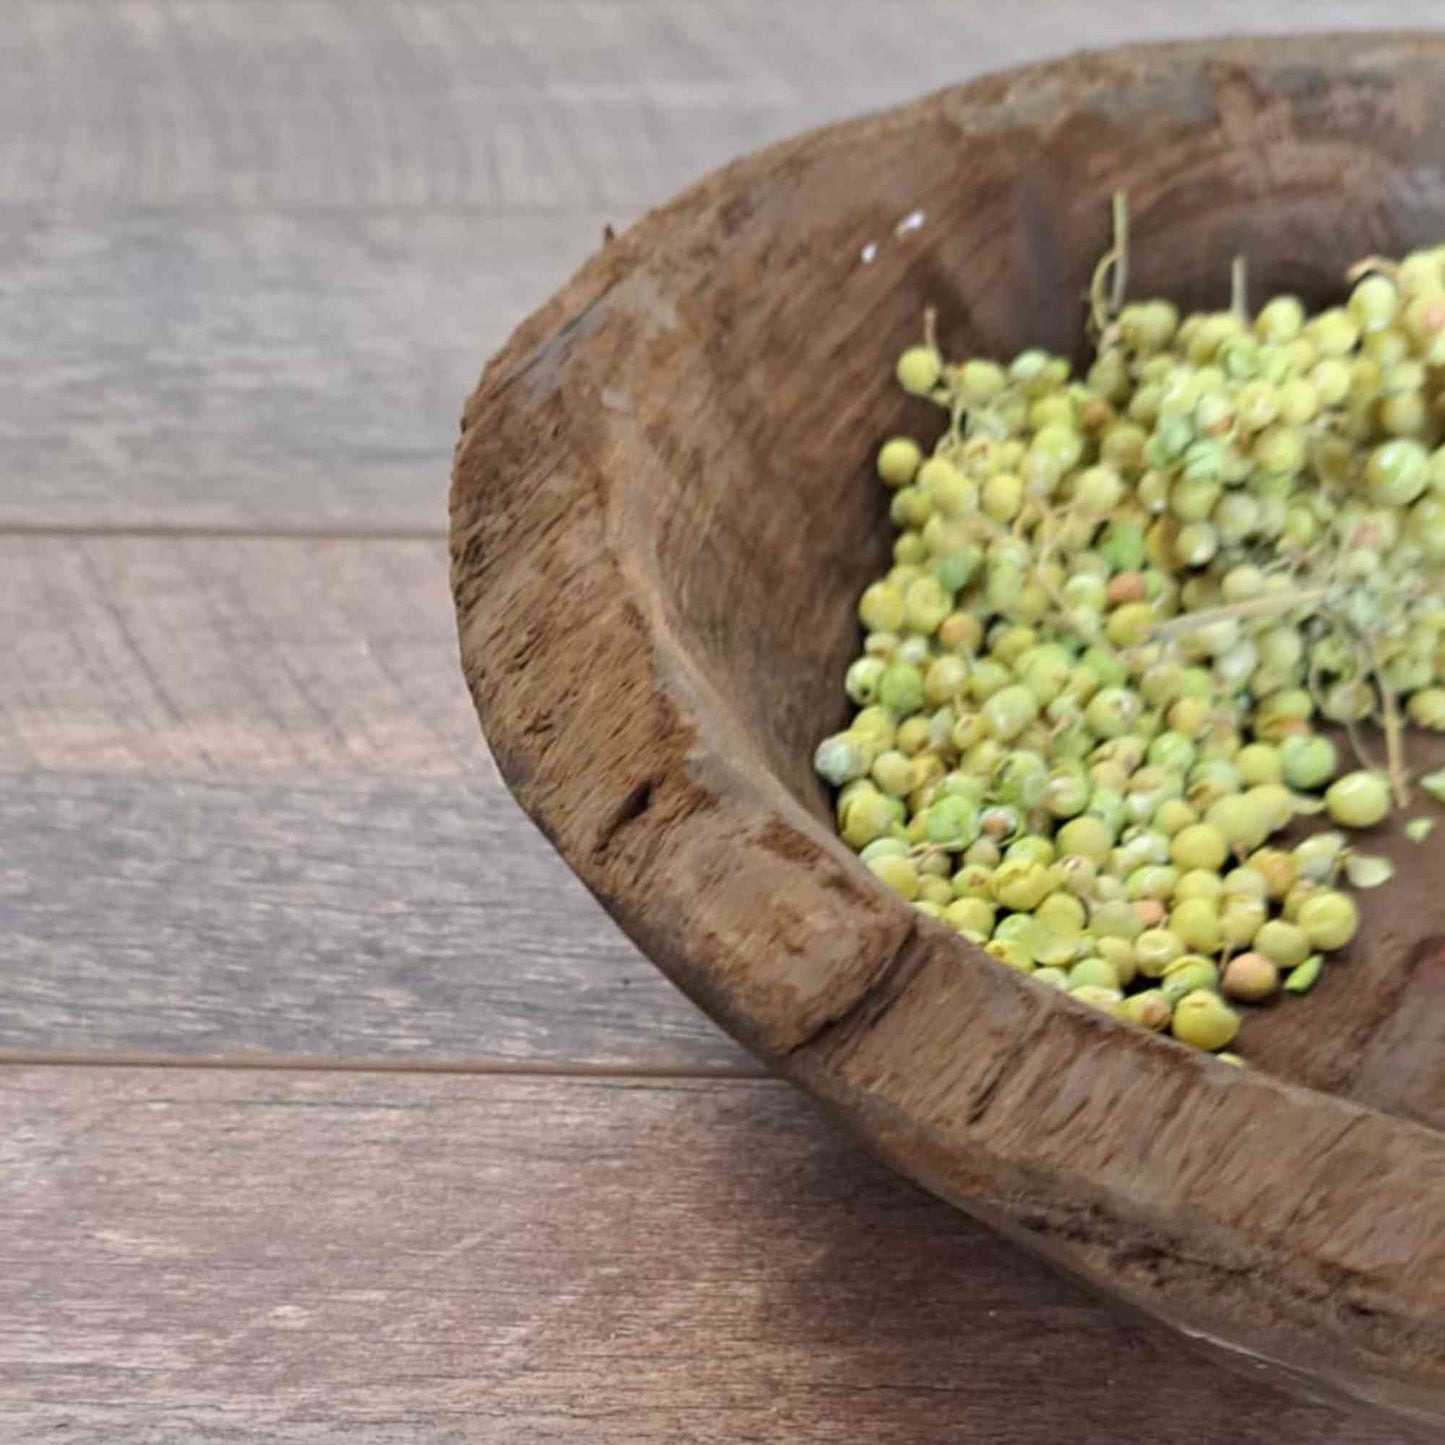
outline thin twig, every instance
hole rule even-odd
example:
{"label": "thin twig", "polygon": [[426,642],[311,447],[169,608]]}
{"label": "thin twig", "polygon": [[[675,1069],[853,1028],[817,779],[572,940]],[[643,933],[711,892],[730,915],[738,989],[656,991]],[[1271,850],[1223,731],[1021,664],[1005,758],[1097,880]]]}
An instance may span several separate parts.
{"label": "thin twig", "polygon": [[1409,774],[1404,752],[1403,728],[1394,691],[1388,684],[1376,649],[1370,640],[1366,639],[1365,646],[1370,666],[1383,709],[1383,725],[1387,754],[1387,770],[1396,804],[1400,808],[1408,807],[1410,801]]}
{"label": "thin twig", "polygon": [[1129,259],[1129,229],[1127,195],[1124,191],[1115,191],[1111,203],[1115,258],[1110,297],[1110,311],[1116,315],[1124,307],[1127,290]]}
{"label": "thin twig", "polygon": [[1247,260],[1243,254],[1234,256],[1231,267],[1231,295],[1230,310],[1241,322],[1249,323]]}
{"label": "thin twig", "polygon": [[[1126,193],[1119,191],[1112,196],[1112,214],[1113,236],[1111,247],[1100,257],[1092,275],[1089,290],[1091,324],[1097,336],[1101,337],[1112,320],[1124,306],[1128,276],[1128,211]],[[1109,284],[1109,295],[1105,296],[1106,280]]]}
{"label": "thin twig", "polygon": [[1393,259],[1376,255],[1370,255],[1353,264],[1345,273],[1345,279],[1352,285],[1367,275],[1374,273],[1383,275],[1392,280],[1397,278],[1400,268],[1399,263]]}
{"label": "thin twig", "polygon": [[[1041,574],[1052,559],[1052,555],[1058,534],[1072,517],[1076,499],[1071,499],[1065,510],[1063,519],[1056,528],[1057,514],[1050,508],[1045,508],[1040,530],[1042,535],[1041,549],[1035,563],[1036,570]],[[1047,584],[1040,577],[1041,583],[1048,591]]]}
{"label": "thin twig", "polygon": [[1159,625],[1152,630],[1151,636],[1154,640],[1167,641],[1221,621],[1244,620],[1307,608],[1325,599],[1330,593],[1330,587],[1317,587],[1284,594],[1274,594],[1239,603],[1184,614]]}
{"label": "thin twig", "polygon": [[961,444],[963,421],[967,408],[963,398],[955,395],[950,402],[950,417],[949,436],[951,441],[956,444]]}
{"label": "thin twig", "polygon": [[[1359,766],[1368,771],[1378,771],[1378,767],[1365,747],[1352,719],[1345,718],[1340,720]],[[1315,709],[1321,713],[1325,713],[1324,696],[1320,683],[1321,668],[1317,659],[1312,654],[1306,681],[1306,688],[1314,704]]]}
{"label": "thin twig", "polygon": [[1367,771],[1374,772],[1380,771],[1379,764],[1365,746],[1357,731],[1355,721],[1347,717],[1343,722],[1347,737],[1361,767]]}
{"label": "thin twig", "polygon": [[1387,770],[1397,806],[1403,809],[1410,804],[1409,776],[1404,747],[1404,732],[1393,690],[1382,684],[1384,711],[1384,726],[1387,754]]}

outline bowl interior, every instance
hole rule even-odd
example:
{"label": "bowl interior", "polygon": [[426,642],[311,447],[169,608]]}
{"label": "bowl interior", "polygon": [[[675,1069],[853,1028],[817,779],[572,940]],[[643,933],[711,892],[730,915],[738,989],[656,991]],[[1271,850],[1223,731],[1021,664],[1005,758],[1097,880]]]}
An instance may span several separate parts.
{"label": "bowl interior", "polygon": [[[935,307],[945,352],[1005,358],[1030,345],[1083,356],[1083,291],[1109,236],[1109,195],[1124,189],[1131,214],[1131,295],[1167,294],[1185,308],[1226,305],[1231,257],[1244,255],[1255,298],[1290,289],[1313,303],[1338,297],[1349,261],[1445,239],[1445,101],[1438,50],[1382,73],[1362,46],[1360,67],[1321,84],[1317,70],[1294,59],[1234,72],[1224,65],[1181,87],[1152,64],[1130,81],[1090,86],[1087,65],[1052,129],[998,124],[986,85],[907,112],[856,147],[847,127],[825,134],[804,162],[792,154],[725,191],[675,257],[689,284],[666,300],[658,348],[675,351],[671,396],[649,408],[626,519],[631,565],[650,571],[670,635],[758,757],[830,834],[831,808],[809,765],[815,741],[846,718],[841,676],[860,645],[853,605],[863,586],[885,567],[892,534],[871,461],[879,439],[902,429],[929,444],[942,425],[936,409],[903,397],[891,380],[893,357],[920,336],[924,307]],[[1445,957],[1434,941],[1445,932],[1438,855],[1385,833],[1372,846],[1396,855],[1400,876],[1366,902],[1367,926],[1347,959],[1308,997],[1251,1012],[1244,1048],[1263,1068],[1440,1127],[1445,1126]]]}

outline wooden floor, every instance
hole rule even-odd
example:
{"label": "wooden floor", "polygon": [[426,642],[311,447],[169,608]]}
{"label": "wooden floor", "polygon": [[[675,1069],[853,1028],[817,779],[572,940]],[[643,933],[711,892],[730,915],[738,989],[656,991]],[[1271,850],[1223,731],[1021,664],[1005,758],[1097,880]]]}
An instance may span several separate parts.
{"label": "wooden floor", "polygon": [[0,26],[0,1058],[0,1442],[129,1445],[199,1442],[934,1442],[1393,1445],[1407,1437],[1222,1371],[1175,1338],[1127,1321],[860,1155],[803,1099],[771,1080],[652,971],[519,815],[490,768],[457,669],[442,542],[448,465],[460,404],[487,353],[601,238],[709,166],[787,132],[1030,56],[1119,39],[1213,29],[1434,23],[1438,3],[1250,3],[825,4],[822,0],[7,0]]}

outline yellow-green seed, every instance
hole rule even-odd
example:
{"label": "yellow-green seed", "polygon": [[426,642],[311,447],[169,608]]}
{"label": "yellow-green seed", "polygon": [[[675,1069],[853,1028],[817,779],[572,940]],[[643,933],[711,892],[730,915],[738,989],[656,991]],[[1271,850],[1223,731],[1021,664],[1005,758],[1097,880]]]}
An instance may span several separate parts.
{"label": "yellow-green seed", "polygon": [[1240,1016],[1212,991],[1197,989],[1186,994],[1175,1004],[1171,1021],[1171,1030],[1175,1038],[1184,1043],[1212,1052],[1225,1048],[1238,1034],[1241,1022]]}
{"label": "yellow-green seed", "polygon": [[1213,954],[1220,948],[1222,940],[1217,907],[1212,900],[1198,897],[1187,899],[1175,906],[1169,917],[1169,928],[1191,952]]}
{"label": "yellow-green seed", "polygon": [[1275,960],[1259,952],[1246,952],[1231,958],[1221,974],[1221,985],[1226,996],[1255,1003],[1276,993],[1280,986],[1279,966]]}
{"label": "yellow-green seed", "polygon": [[1292,969],[1304,961],[1312,951],[1309,937],[1301,927],[1281,919],[1273,919],[1261,927],[1254,939],[1254,949],[1270,958],[1283,969]]}
{"label": "yellow-green seed", "polygon": [[1154,1032],[1160,1032],[1168,1027],[1173,1013],[1173,1006],[1159,989],[1149,989],[1125,998],[1122,1008],[1123,1015],[1127,1021]]}
{"label": "yellow-green seed", "polygon": [[919,470],[922,459],[921,450],[916,442],[907,437],[894,437],[885,442],[879,450],[877,465],[878,475],[885,485],[896,488],[910,484]]}
{"label": "yellow-green seed", "polygon": [[1095,986],[1118,989],[1120,981],[1112,966],[1100,957],[1085,958],[1074,964],[1069,971],[1069,986],[1071,991],[1084,986]]}
{"label": "yellow-green seed", "polygon": [[1239,895],[1227,895],[1220,906],[1219,917],[1220,934],[1224,945],[1233,949],[1243,948],[1251,944],[1268,917],[1268,906],[1263,900]]}
{"label": "yellow-green seed", "polygon": [[1025,912],[1033,910],[1050,891],[1051,881],[1049,870],[1045,865],[1027,860],[1017,859],[1004,861],[993,874],[990,885],[993,896],[998,903],[1010,909]]}
{"label": "yellow-green seed", "polygon": [[1030,973],[1036,968],[1032,953],[1014,940],[994,938],[984,945],[985,951],[998,961],[1019,972]]}
{"label": "yellow-green seed", "polygon": [[1099,957],[1111,966],[1120,987],[1126,988],[1135,981],[1138,971],[1135,950],[1132,941],[1119,937],[1103,937],[1093,940]]}
{"label": "yellow-green seed", "polygon": [[[1434,373],[1445,368],[1445,246],[1364,273],[1345,304],[1309,317],[1296,297],[1266,299],[1252,325],[1230,311],[1181,317],[1168,302],[1133,300],[1105,326],[1098,354],[1079,383],[1062,358],[1032,349],[1005,366],[983,357],[952,364],[936,348],[932,326],[896,360],[899,384],[948,413],[932,455],[906,434],[883,439],[874,459],[896,530],[889,567],[858,599],[863,644],[844,681],[854,721],[819,742],[813,764],[834,795],[838,831],[883,884],[1007,963],[1125,1018],[1213,1050],[1239,1023],[1217,993],[1251,1002],[1313,987],[1326,953],[1348,947],[1361,926],[1355,892],[1388,883],[1394,864],[1347,847],[1343,832],[1266,846],[1298,817],[1323,812],[1340,828],[1374,828],[1412,788],[1445,803],[1445,770],[1419,772],[1415,730],[1445,730],[1445,450]],[[1388,731],[1389,775],[1344,760],[1362,746],[1353,729],[1375,719]],[[1421,840],[1435,818],[1404,820],[1405,837]]]}
{"label": "yellow-green seed", "polygon": [[1170,852],[1171,860],[1182,869],[1201,869],[1218,870],[1228,857],[1228,840],[1220,829],[1206,822],[1189,825],[1179,830],[1171,839]]}
{"label": "yellow-green seed", "polygon": [[873,873],[888,887],[909,902],[919,898],[920,882],[917,871],[910,859],[884,856],[875,860],[867,865]]}
{"label": "yellow-green seed", "polygon": [[899,356],[896,368],[897,380],[904,390],[912,394],[921,396],[929,394],[939,382],[942,374],[942,363],[938,353],[927,347],[918,346],[907,349]]}
{"label": "yellow-green seed", "polygon": [[1070,996],[1076,1000],[1113,1017],[1120,1017],[1120,1007],[1125,999],[1122,992],[1116,988],[1096,985],[1084,984],[1069,990]]}
{"label": "yellow-green seed", "polygon": [[1358,907],[1350,896],[1337,890],[1325,889],[1314,893],[1300,904],[1295,921],[1306,936],[1313,950],[1332,951],[1342,948],[1350,942],[1358,929],[1359,915]]}
{"label": "yellow-green seed", "polygon": [[1390,809],[1390,795],[1388,782],[1380,774],[1367,771],[1357,771],[1345,775],[1332,784],[1324,796],[1332,819],[1343,826],[1354,828],[1366,828],[1383,821]]}
{"label": "yellow-green seed", "polygon": [[948,881],[934,874],[924,873],[920,870],[919,891],[918,896],[920,900],[929,903],[940,909],[940,916],[952,899],[952,893]]}
{"label": "yellow-green seed", "polygon": [[1184,954],[1166,969],[1160,984],[1161,990],[1170,1001],[1176,1003],[1187,993],[1198,989],[1217,990],[1219,985],[1219,970],[1213,960],[1200,954]]}
{"label": "yellow-green seed", "polygon": [[955,899],[944,908],[943,919],[960,933],[980,939],[987,939],[992,933],[995,924],[996,910],[993,904],[983,897],[966,896]]}

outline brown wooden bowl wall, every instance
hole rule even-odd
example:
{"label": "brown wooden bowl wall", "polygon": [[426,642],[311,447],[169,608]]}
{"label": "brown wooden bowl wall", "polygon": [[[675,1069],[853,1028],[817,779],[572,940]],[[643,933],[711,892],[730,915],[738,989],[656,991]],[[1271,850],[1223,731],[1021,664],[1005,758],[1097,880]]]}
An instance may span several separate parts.
{"label": "brown wooden bowl wall", "polygon": [[1108,194],[1127,189],[1133,221],[1132,293],[1165,292],[1187,306],[1224,303],[1231,256],[1247,255],[1253,291],[1335,295],[1348,260],[1445,236],[1445,39],[1407,35],[1144,47],[1073,58],[971,83],[889,113],[807,134],[719,171],[615,240],[510,340],[466,407],[452,493],[453,575],[464,666],[498,764],[518,797],[578,873],[661,968],[757,1053],[819,1095],[896,1166],[1111,1293],[1287,1378],[1445,1424],[1445,953],[1445,876],[1438,851],[1383,837],[1403,869],[1349,958],[1311,996],[1253,1016],[1243,1047],[1262,1067],[1243,1072],[1114,1023],[1008,970],[882,891],[837,839],[809,758],[819,735],[844,718],[841,673],[859,645],[853,602],[887,555],[885,497],[870,475],[877,439],[900,428],[932,436],[938,416],[891,385],[891,360],[934,304],[948,353],[1006,356],[1029,344],[1079,351],[1082,292],[1108,234]]}

